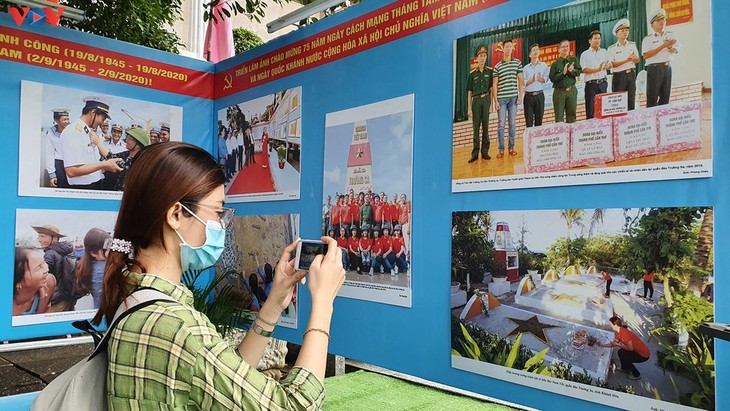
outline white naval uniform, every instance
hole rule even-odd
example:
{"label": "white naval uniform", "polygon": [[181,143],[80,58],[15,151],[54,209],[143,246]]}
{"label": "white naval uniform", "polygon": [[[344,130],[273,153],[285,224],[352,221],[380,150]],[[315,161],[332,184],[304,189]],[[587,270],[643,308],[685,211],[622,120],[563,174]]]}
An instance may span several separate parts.
{"label": "white naval uniform", "polygon": [[[626,44],[622,45],[618,42],[609,46],[608,51],[610,61],[614,63],[616,62],[626,60],[633,52],[638,58],[640,56],[637,48],[635,42],[627,41]],[[627,62],[619,66],[614,65],[610,71],[613,73],[623,72],[635,68],[635,63],[631,61],[627,61]]]}
{"label": "white naval uniform", "polygon": [[118,154],[119,153],[127,150],[125,141],[121,138],[117,144],[113,143],[113,139],[105,144],[105,145],[109,150],[111,152],[114,154]]}
{"label": "white naval uniform", "polygon": [[[63,158],[65,167],[99,163],[101,157],[97,146],[90,141],[89,135],[90,129],[81,119],[77,119],[74,123],[65,128],[61,136],[61,140],[63,147]],[[68,176],[68,181],[70,186],[79,185],[86,185],[95,183],[103,179],[104,175],[100,169],[89,174],[75,177]]]}
{"label": "white naval uniform", "polygon": [[55,160],[63,160],[62,153],[61,134],[57,130],[57,126],[53,125],[46,133],[45,152],[45,157],[46,169],[50,178],[56,178]]}
{"label": "white naval uniform", "polygon": [[[664,41],[666,39],[676,39],[673,33],[665,30],[663,34],[654,33],[645,37],[642,42],[642,55],[649,51],[653,50],[660,46]],[[673,59],[674,54],[670,52],[668,48],[665,48],[650,58],[645,58],[646,65],[661,63],[671,63]],[[676,42],[673,47],[675,50],[680,51],[680,43]]]}
{"label": "white naval uniform", "polygon": [[[646,93],[646,103],[647,107],[652,107],[658,105],[669,104],[671,93],[672,74],[671,65],[674,53],[670,52],[669,48],[662,48],[659,52],[649,58],[645,58],[647,74]],[[661,46],[666,39],[673,39],[675,38],[671,32],[666,31],[662,34],[655,33],[645,37],[642,43],[642,55]],[[680,47],[678,42],[674,44],[673,49],[678,52]]]}

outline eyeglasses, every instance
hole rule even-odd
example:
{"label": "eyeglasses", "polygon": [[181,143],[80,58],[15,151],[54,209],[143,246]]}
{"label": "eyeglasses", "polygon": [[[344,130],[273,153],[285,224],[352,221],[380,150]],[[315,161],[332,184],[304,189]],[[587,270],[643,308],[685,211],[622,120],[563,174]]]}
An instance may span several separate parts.
{"label": "eyeglasses", "polygon": [[219,220],[225,230],[231,223],[232,223],[235,211],[235,208],[229,208],[213,206],[200,203],[184,203],[184,204],[197,206],[213,210],[217,213]]}

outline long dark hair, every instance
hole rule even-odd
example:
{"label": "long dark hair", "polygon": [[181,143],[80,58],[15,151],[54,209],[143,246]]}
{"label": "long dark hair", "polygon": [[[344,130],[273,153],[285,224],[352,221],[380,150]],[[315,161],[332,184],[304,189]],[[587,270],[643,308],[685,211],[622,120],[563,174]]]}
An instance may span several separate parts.
{"label": "long dark hair", "polygon": [[257,273],[252,273],[249,277],[249,284],[251,288],[252,294],[257,297],[257,298],[261,306],[265,302],[266,298],[264,291],[259,284],[259,277]]}
{"label": "long dark hair", "polygon": [[92,273],[92,264],[93,258],[91,254],[101,251],[103,248],[105,240],[111,237],[110,233],[98,228],[91,228],[86,234],[84,238],[84,254],[76,266],[76,275],[77,291],[79,295],[84,295],[88,293],[90,288]]}
{"label": "long dark hair", "polygon": [[[124,191],[114,231],[114,238],[130,241],[133,245],[135,255],[152,245],[165,247],[163,235],[167,212],[176,202],[183,202],[194,212],[198,212],[195,204],[225,182],[225,177],[219,165],[209,153],[198,147],[186,143],[168,142],[147,147],[137,158],[126,176]],[[104,317],[110,323],[119,305],[132,292],[123,273],[128,265],[132,262],[125,253],[110,251],[107,259],[100,308],[93,320],[97,326]],[[145,267],[133,262],[144,271]]]}
{"label": "long dark hair", "polygon": [[25,274],[26,270],[29,270],[29,264],[28,260],[31,252],[35,251],[35,249],[27,247],[15,247],[15,255],[14,278],[14,285],[13,289],[14,295],[17,291],[17,285],[25,279]]}

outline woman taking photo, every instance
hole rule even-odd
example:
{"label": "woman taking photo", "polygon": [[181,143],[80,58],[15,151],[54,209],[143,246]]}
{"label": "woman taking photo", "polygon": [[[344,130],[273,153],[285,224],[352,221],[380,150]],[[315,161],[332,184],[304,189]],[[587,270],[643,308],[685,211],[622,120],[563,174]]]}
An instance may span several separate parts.
{"label": "woman taking photo", "polygon": [[50,272],[45,260],[43,251],[30,248],[16,247],[15,252],[13,303],[12,315],[29,315],[45,313],[48,309],[56,286],[56,279]]}
{"label": "woman taking photo", "polygon": [[282,310],[289,305],[296,283],[304,279],[306,272],[295,270],[291,256],[296,247],[296,241],[285,248],[276,267],[271,293],[254,320],[252,327],[236,350],[230,348],[206,317],[194,309],[192,293],[181,283],[182,272],[189,269],[202,269],[214,264],[224,248],[225,228],[232,221],[233,209],[224,208],[224,176],[219,166],[207,152],[188,144],[171,142],[148,147],[138,157],[128,174],[106,268],[100,309],[93,321],[98,325],[104,317],[108,323],[123,300],[136,288],[150,287],[169,295],[176,302],[158,301],[123,318],[112,332],[107,353],[109,362],[107,380],[109,410],[148,409],[190,410],[319,409],[324,399],[323,382],[334,298],[345,280],[340,252],[333,239],[322,238],[329,245],[328,254],[314,258],[307,280],[312,298],[311,314],[299,356],[290,373],[279,383],[255,370]]}

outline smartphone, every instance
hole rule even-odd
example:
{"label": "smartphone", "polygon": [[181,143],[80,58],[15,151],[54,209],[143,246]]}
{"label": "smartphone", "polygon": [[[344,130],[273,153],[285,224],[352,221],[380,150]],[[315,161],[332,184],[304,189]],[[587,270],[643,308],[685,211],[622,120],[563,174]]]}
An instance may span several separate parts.
{"label": "smartphone", "polygon": [[303,270],[308,271],[315,257],[319,254],[327,254],[328,245],[319,240],[299,240],[301,241],[297,244],[295,260],[295,268],[298,270]]}

